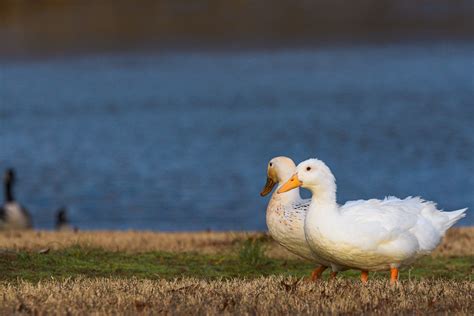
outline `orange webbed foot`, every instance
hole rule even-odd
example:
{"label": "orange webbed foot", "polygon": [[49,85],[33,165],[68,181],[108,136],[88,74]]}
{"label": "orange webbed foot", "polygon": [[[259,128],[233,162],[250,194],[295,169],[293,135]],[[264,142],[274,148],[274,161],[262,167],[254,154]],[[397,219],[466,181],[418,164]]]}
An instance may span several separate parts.
{"label": "orange webbed foot", "polygon": [[398,268],[391,268],[390,284],[393,285],[397,284],[398,282],[399,272]]}
{"label": "orange webbed foot", "polygon": [[319,267],[313,270],[311,274],[311,279],[312,281],[316,281],[320,279],[322,275],[322,274],[327,268],[327,266],[319,266]]}

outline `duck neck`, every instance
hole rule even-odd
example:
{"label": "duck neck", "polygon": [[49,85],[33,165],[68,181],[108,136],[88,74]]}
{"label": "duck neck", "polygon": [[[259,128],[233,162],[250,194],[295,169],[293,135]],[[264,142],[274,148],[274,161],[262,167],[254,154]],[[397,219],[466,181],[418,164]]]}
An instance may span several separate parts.
{"label": "duck neck", "polygon": [[316,209],[323,210],[325,214],[332,211],[338,213],[338,208],[336,198],[336,187],[335,183],[324,185],[319,185],[312,187],[308,188],[312,193],[312,203],[316,203]]}
{"label": "duck neck", "polygon": [[300,195],[299,188],[294,189],[284,193],[277,193],[278,189],[283,185],[283,183],[279,183],[278,187],[273,194],[272,197],[273,200],[278,200],[280,203],[285,204],[291,204],[291,203],[299,201],[301,199]]}
{"label": "duck neck", "polygon": [[4,188],[5,198],[6,202],[13,202],[14,200],[12,185],[12,182],[10,181],[6,181],[5,184]]}

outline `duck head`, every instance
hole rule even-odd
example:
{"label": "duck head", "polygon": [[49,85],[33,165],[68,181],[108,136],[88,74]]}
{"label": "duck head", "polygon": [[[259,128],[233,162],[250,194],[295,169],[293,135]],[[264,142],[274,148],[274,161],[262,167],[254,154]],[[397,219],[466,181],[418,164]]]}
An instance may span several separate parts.
{"label": "duck head", "polygon": [[282,186],[278,191],[278,193],[283,193],[289,191],[298,187],[302,187],[308,189],[315,195],[335,196],[336,189],[335,178],[328,166],[322,161],[314,158],[301,162],[296,168],[296,173],[285,183]]}
{"label": "duck head", "polygon": [[261,196],[265,196],[269,194],[272,190],[278,183],[282,183],[288,180],[296,170],[296,166],[292,159],[284,156],[280,156],[274,158],[269,161],[267,168],[267,180],[265,185],[260,194]]}

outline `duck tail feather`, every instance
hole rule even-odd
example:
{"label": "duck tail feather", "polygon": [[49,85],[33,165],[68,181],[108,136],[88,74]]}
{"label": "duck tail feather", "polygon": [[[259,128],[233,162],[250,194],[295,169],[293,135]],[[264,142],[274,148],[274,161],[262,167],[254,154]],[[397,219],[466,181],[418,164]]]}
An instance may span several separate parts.
{"label": "duck tail feather", "polygon": [[463,208],[465,209],[461,209],[453,211],[447,212],[442,212],[448,216],[448,220],[444,223],[443,227],[444,229],[443,233],[445,232],[457,222],[461,219],[465,217],[466,215],[467,208]]}

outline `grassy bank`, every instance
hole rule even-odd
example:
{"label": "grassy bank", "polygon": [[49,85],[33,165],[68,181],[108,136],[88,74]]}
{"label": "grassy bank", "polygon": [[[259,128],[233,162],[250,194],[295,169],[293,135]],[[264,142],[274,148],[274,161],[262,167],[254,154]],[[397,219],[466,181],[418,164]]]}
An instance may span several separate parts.
{"label": "grassy bank", "polygon": [[369,284],[363,286],[358,280],[359,271],[342,272],[336,281],[309,282],[308,277],[314,265],[289,254],[264,233],[213,233],[90,232],[70,233],[36,232],[0,233],[0,300],[0,314],[18,313],[23,314],[41,313],[74,314],[105,313],[188,314],[202,313],[209,314],[262,314],[379,313],[445,313],[472,314],[474,310],[474,283],[472,279],[474,266],[474,228],[453,229],[433,255],[424,258],[402,271],[399,286],[389,287],[387,273],[372,273]]}
{"label": "grassy bank", "polygon": [[[0,257],[0,280],[13,281],[17,280],[36,281],[53,277],[57,279],[84,277],[95,277],[136,278],[157,280],[162,278],[169,279],[181,277],[190,277],[204,279],[254,278],[275,275],[302,277],[308,276],[314,267],[313,263],[297,259],[272,258],[264,254],[270,241],[252,238],[241,242],[220,253],[206,254],[195,252],[175,252],[155,251],[131,254],[121,251],[110,251],[98,248],[89,248],[77,245],[58,250],[43,250],[38,252],[26,251],[6,251]],[[401,279],[414,279],[432,278],[449,280],[471,280],[474,261],[474,256],[462,256],[452,257],[424,257],[412,266],[405,269],[401,275]],[[348,271],[341,273],[341,278],[358,278],[359,271]],[[387,278],[387,273],[372,273],[372,278],[379,279]]]}
{"label": "grassy bank", "polygon": [[[187,252],[194,252],[204,254],[214,254],[231,251],[247,239],[252,238],[265,242],[265,253],[269,258],[290,259],[296,259],[297,257],[288,252],[271,239],[272,238],[264,233],[248,232],[181,232],[173,233],[138,231],[92,231],[66,232],[36,231],[25,231],[23,232],[0,232],[0,250],[36,252],[42,249],[60,250],[75,246],[91,249],[102,249],[108,251],[119,251],[129,253],[139,253],[159,251],[178,253]],[[474,256],[474,227],[460,227],[449,230],[439,247],[433,252],[433,256],[440,257]]]}

